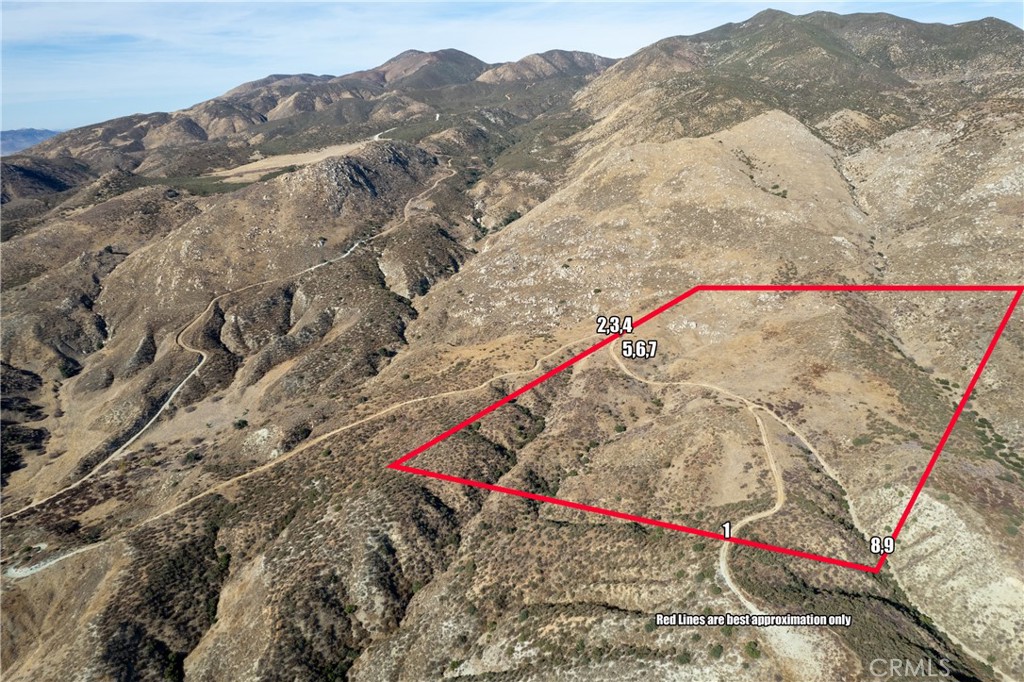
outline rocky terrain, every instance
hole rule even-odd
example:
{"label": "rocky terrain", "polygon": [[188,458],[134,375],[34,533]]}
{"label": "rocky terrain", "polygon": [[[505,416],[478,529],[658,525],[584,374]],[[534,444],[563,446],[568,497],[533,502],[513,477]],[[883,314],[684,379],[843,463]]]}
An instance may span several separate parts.
{"label": "rocky terrain", "polygon": [[[766,13],[701,34],[668,38],[621,60],[558,50],[492,65],[456,50],[404,52],[381,66],[345,76],[272,75],[182,111],[134,116],[64,132],[2,162],[2,661],[4,679],[239,680],[609,679],[738,680],[873,679],[873,660],[928,661],[962,681],[1024,678],[1024,417],[1024,322],[1013,292],[699,292],[633,334],[659,341],[654,359],[625,359],[618,340],[416,458],[419,468],[717,532],[729,520],[737,536],[874,566],[869,537],[889,535],[1002,320],[1004,331],[891,556],[880,573],[857,571],[387,469],[388,463],[594,344],[597,315],[642,315],[700,283],[1023,284],[1024,34],[992,18],[948,27],[879,14]],[[851,615],[850,627],[655,626],[655,613],[808,613]]]}

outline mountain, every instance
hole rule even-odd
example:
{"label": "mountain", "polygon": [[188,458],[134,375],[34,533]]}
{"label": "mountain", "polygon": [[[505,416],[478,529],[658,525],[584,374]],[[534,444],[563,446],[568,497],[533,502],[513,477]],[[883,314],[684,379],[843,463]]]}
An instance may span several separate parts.
{"label": "mountain", "polygon": [[[346,75],[271,75],[179,112],[132,115],[66,132],[4,160],[2,264],[2,654],[4,679],[389,680],[449,679],[871,679],[878,661],[923,662],[957,680],[1015,679],[1024,675],[1021,538],[1024,515],[1024,427],[1019,412],[1024,330],[1011,287],[1020,285],[1024,48],[1021,30],[992,18],[945,27],[886,15],[768,12],[697,35],[669,37],[618,61],[559,49],[491,65],[456,50],[406,51],[377,67]],[[598,343],[597,318],[630,315],[639,326],[419,455],[410,464],[441,479],[394,470],[388,464]],[[912,285],[1008,285],[999,291],[701,291],[649,320],[641,317],[697,285]],[[849,626],[657,625],[656,614],[847,614]],[[740,539],[838,559],[839,565],[717,540],[725,524]],[[884,565],[876,552],[913,496],[917,502]],[[649,358],[624,356],[622,341],[658,342]],[[702,529],[703,537],[664,528],[661,522]],[[578,505],[614,510],[627,518],[584,512]]]}
{"label": "mountain", "polygon": [[[885,14],[838,15],[821,11],[796,19],[782,12],[767,10],[745,22],[727,25],[693,36],[680,36],[662,40],[619,62],[579,97],[579,103],[602,123],[593,128],[593,137],[616,142],[705,134],[772,109],[783,109],[808,126],[818,128],[832,141],[848,148],[879,140],[926,117],[925,103],[950,96],[941,106],[949,107],[982,94],[988,74],[1015,72],[1024,56],[1015,27],[993,19],[956,26],[922,25]],[[846,112],[858,112],[858,123],[851,123]]]}
{"label": "mountain", "polygon": [[60,131],[49,130],[45,129],[24,128],[20,129],[0,131],[0,154],[4,155],[11,154],[21,151],[39,143],[60,133]]}
{"label": "mountain", "polygon": [[551,50],[543,53],[530,55],[518,61],[496,66],[479,75],[476,80],[486,83],[495,83],[524,80],[536,81],[559,75],[590,75],[599,73],[614,63],[614,60],[590,53],[575,51]]}
{"label": "mountain", "polygon": [[370,121],[379,109],[395,105],[394,88],[432,89],[471,81],[487,69],[487,65],[468,54],[450,49],[428,53],[415,50],[406,51],[376,68],[339,77],[310,75],[272,76],[240,86],[219,97],[180,111],[169,113],[138,114],[108,122],[103,127],[84,127],[66,132],[50,140],[36,151],[49,158],[69,155],[87,160],[102,171],[115,167],[133,170],[154,150],[187,146],[227,138],[239,133],[258,135],[260,124],[333,107],[335,116],[344,116],[351,123]]}

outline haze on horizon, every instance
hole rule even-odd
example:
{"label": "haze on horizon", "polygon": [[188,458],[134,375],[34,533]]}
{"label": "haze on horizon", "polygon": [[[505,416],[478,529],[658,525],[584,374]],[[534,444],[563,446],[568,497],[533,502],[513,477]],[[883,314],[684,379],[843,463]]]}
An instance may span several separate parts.
{"label": "haze on horizon", "polygon": [[697,33],[726,23],[743,21],[770,6],[796,15],[822,10],[840,13],[885,12],[924,22],[960,23],[990,16],[1024,26],[1020,3],[827,2],[643,3],[317,3],[313,4],[257,3],[181,3],[3,2],[2,129],[31,128],[67,129],[135,113],[177,110],[219,95],[242,83],[274,73],[342,74],[375,66],[405,50],[456,48],[491,63],[515,60],[532,53],[553,49],[581,50],[619,59],[664,37]]}

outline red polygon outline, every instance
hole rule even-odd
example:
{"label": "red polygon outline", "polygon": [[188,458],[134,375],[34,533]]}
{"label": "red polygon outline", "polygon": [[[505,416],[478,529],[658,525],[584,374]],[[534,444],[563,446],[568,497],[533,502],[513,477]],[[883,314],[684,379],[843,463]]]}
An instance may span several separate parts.
{"label": "red polygon outline", "polygon": [[[409,466],[405,463],[571,366],[620,338],[622,333],[611,335],[538,377],[460,423],[426,442],[387,465],[390,469],[562,506],[619,519],[692,534],[875,574],[880,572],[888,557],[885,553],[874,566],[858,563],[737,537],[726,538],[719,533],[539,494]],[[697,293],[704,291],[838,291],[984,292],[1011,291],[1015,294],[1006,311],[916,486],[891,535],[897,539],[913,508],[1014,311],[1024,292],[1024,285],[771,285],[720,284],[716,285],[698,285],[633,322],[634,329],[638,327]]]}

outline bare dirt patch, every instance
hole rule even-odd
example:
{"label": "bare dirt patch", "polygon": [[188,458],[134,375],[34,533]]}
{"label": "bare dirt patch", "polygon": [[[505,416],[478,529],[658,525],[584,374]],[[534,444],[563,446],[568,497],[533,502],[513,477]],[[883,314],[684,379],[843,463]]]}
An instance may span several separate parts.
{"label": "bare dirt patch", "polygon": [[209,173],[207,177],[215,177],[224,178],[226,182],[248,183],[256,181],[268,173],[285,169],[294,166],[302,166],[334,157],[348,155],[360,150],[368,142],[364,141],[341,144],[301,153],[278,155],[258,159],[246,164],[233,168],[220,170]]}

